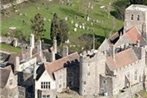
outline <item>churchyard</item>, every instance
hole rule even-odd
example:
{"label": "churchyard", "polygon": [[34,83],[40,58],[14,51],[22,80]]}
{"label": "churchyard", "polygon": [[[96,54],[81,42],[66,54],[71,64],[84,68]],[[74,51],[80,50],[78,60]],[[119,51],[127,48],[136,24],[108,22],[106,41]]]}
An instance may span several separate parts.
{"label": "churchyard", "polygon": [[[122,26],[122,20],[117,19],[113,17],[109,12],[114,10],[112,6],[110,5],[116,0],[94,0],[94,2],[85,7],[85,2],[82,2],[85,0],[68,0],[73,2],[64,2],[66,0],[38,0],[34,2],[29,1],[18,5],[17,5],[5,10],[6,14],[7,15],[2,15],[2,22],[1,31],[3,36],[7,36],[9,31],[10,26],[11,27],[16,27],[16,29],[22,32],[22,36],[27,40],[29,41],[29,37],[32,31],[31,30],[31,24],[30,19],[32,19],[33,18],[35,14],[39,13],[44,17],[45,25],[44,25],[46,30],[44,34],[43,38],[46,43],[50,43],[48,41],[50,38],[50,26],[53,15],[53,13],[57,13],[58,17],[61,19],[65,19],[66,23],[68,24],[69,30],[69,36],[70,48],[74,50],[78,50],[83,48],[81,47],[88,43],[85,41],[78,38],[84,34],[94,35],[93,34],[97,35],[96,36],[96,44],[98,45],[103,41],[106,36],[109,36],[110,31],[111,32],[113,33],[119,30]],[[90,17],[86,17],[87,13],[86,14],[85,10],[88,10],[88,16]]]}

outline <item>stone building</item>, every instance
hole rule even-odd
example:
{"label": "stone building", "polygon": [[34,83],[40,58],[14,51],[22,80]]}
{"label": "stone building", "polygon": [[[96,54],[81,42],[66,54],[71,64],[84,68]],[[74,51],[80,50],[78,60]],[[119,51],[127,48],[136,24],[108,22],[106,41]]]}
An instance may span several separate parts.
{"label": "stone building", "polygon": [[12,66],[6,66],[8,67],[0,68],[0,76],[1,74],[0,83],[0,97],[3,98],[25,98],[25,88],[24,88],[20,86],[18,86],[17,77],[17,75],[15,75],[11,67]]}
{"label": "stone building", "polygon": [[35,98],[41,98],[39,97],[48,98],[56,98],[56,93],[64,92],[67,88],[67,87],[71,88],[75,88],[78,87],[78,81],[79,81],[77,69],[79,65],[79,56],[77,52],[70,54],[61,58],[57,60],[55,60],[51,62],[44,62],[44,64],[38,67],[36,71],[35,88]]}
{"label": "stone building", "polygon": [[122,30],[116,33],[109,38],[104,40],[104,41],[101,45],[98,50],[94,50],[81,53],[80,58],[80,80],[79,93],[84,96],[93,95],[113,96],[127,91],[128,97],[125,98],[130,98],[130,93],[134,94],[139,91],[145,89],[147,86],[147,74],[147,63],[146,65],[147,59],[147,43],[145,38],[147,37],[147,7],[142,5],[132,5],[127,8],[125,13],[124,30]]}
{"label": "stone building", "polygon": [[134,26],[137,27],[140,32],[140,33],[143,37],[147,38],[147,6],[143,5],[132,5],[128,7],[125,12],[125,17],[124,26],[124,30],[125,32],[129,29]]}

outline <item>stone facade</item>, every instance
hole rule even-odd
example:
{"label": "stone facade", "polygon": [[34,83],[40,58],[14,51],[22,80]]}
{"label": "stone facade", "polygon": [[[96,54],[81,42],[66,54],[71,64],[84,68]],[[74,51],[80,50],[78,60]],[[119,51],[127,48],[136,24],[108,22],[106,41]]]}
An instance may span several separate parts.
{"label": "stone facade", "polygon": [[146,65],[147,59],[147,42],[143,39],[147,37],[147,7],[142,5],[131,5],[131,6],[127,8],[125,14],[124,29],[124,33],[120,34],[118,39],[115,43],[111,43],[110,39],[106,39],[97,51],[91,50],[93,51],[83,52],[80,57],[80,84],[79,93],[84,96],[95,95],[100,96],[98,95],[109,96],[116,96],[119,94],[121,94],[117,97],[120,98],[124,95],[127,96],[124,98],[128,98],[129,92],[131,88],[132,95],[146,87],[147,79],[143,77],[147,77],[146,71],[147,67],[147,63]]}
{"label": "stone facade", "polygon": [[141,5],[132,5],[128,7],[125,12],[125,16],[124,27],[124,31],[126,31],[131,28],[131,27],[136,26],[141,33],[141,35],[143,35],[146,39],[147,37],[147,6]]}

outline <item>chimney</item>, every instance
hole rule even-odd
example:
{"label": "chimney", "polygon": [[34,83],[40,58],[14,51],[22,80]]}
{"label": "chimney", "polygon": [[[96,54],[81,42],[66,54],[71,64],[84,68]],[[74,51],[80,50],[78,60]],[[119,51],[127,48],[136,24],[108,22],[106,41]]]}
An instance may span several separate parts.
{"label": "chimney", "polygon": [[141,47],[141,59],[145,59],[145,56],[146,52],[144,47]]}
{"label": "chimney", "polygon": [[56,37],[54,37],[53,42],[53,49],[56,55],[57,51],[57,42]]}
{"label": "chimney", "polygon": [[112,48],[112,55],[114,62],[116,60],[115,53],[115,45],[113,45]]}
{"label": "chimney", "polygon": [[19,56],[16,56],[15,60],[16,60],[15,64],[17,65],[15,67],[16,71],[19,71],[20,60]]}
{"label": "chimney", "polygon": [[51,61],[55,61],[55,51],[53,49],[51,52],[52,57]]}
{"label": "chimney", "polygon": [[30,47],[30,58],[32,58],[32,54],[33,48]]}
{"label": "chimney", "polygon": [[137,47],[140,47],[140,40],[138,40],[137,43]]}
{"label": "chimney", "polygon": [[18,42],[17,38],[14,38],[14,43],[15,41],[14,46],[17,47],[18,46]]}
{"label": "chimney", "polygon": [[69,49],[67,45],[63,47],[62,56],[64,57],[68,55],[69,53]]}
{"label": "chimney", "polygon": [[43,57],[42,50],[42,43],[40,39],[39,42],[39,54],[41,58]]}
{"label": "chimney", "polygon": [[34,47],[35,49],[35,41],[34,34],[31,34],[30,43],[32,49],[32,51]]}

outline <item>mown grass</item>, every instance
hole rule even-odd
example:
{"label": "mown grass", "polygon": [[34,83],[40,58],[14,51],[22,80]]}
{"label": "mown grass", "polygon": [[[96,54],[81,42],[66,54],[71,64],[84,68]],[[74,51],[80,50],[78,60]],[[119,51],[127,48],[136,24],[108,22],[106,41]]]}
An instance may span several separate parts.
{"label": "mown grass", "polygon": [[6,44],[0,44],[0,49],[4,51],[15,53],[20,53],[21,49],[16,47],[11,46]]}
{"label": "mown grass", "polygon": [[[44,33],[44,38],[49,39],[50,39],[50,34],[49,36],[50,30],[50,26],[53,13],[57,13],[59,18],[64,19],[67,15],[69,18],[69,20],[67,21],[69,29],[69,39],[71,43],[71,44],[80,45],[82,46],[82,44],[80,40],[78,39],[79,37],[80,36],[86,33],[87,34],[91,34],[95,33],[97,35],[102,36],[109,35],[109,32],[114,32],[118,30],[123,26],[122,23],[123,23],[121,20],[115,19],[115,28],[116,29],[112,30],[112,17],[114,17],[110,15],[107,9],[109,8],[109,11],[114,10],[112,6],[108,6],[110,2],[114,2],[116,0],[99,0],[96,2],[95,3],[93,10],[92,9],[89,13],[89,16],[93,19],[91,20],[96,20],[100,21],[92,26],[91,23],[91,22],[86,21],[86,19],[82,16],[86,16],[85,15],[84,11],[81,10],[81,5],[80,0],[73,0],[72,6],[63,5],[58,2],[58,0],[54,0],[51,2],[50,2],[47,0],[39,0],[35,2],[22,3],[24,4],[22,4],[15,7],[19,10],[18,11],[22,13],[22,15],[18,15],[18,13],[16,13],[12,10],[10,9],[7,11],[11,13],[10,14],[9,16],[2,16],[2,35],[4,35],[8,32],[8,28],[12,26],[14,26],[18,29],[22,31],[26,36],[27,37],[32,32],[30,26],[31,28],[31,24],[30,19],[34,17],[35,14],[40,13],[45,19],[45,27],[46,31]],[[90,29],[93,30],[92,32],[88,30],[78,29],[77,32],[75,32],[73,31],[74,27],[74,24],[71,24],[71,20],[73,20],[75,24],[76,23],[80,23],[78,24],[85,23],[85,27]],[[104,6],[106,7],[102,9],[99,7]],[[25,20],[25,24],[21,21]],[[77,19],[74,17],[77,16]],[[100,39],[103,40],[105,39]]]}

